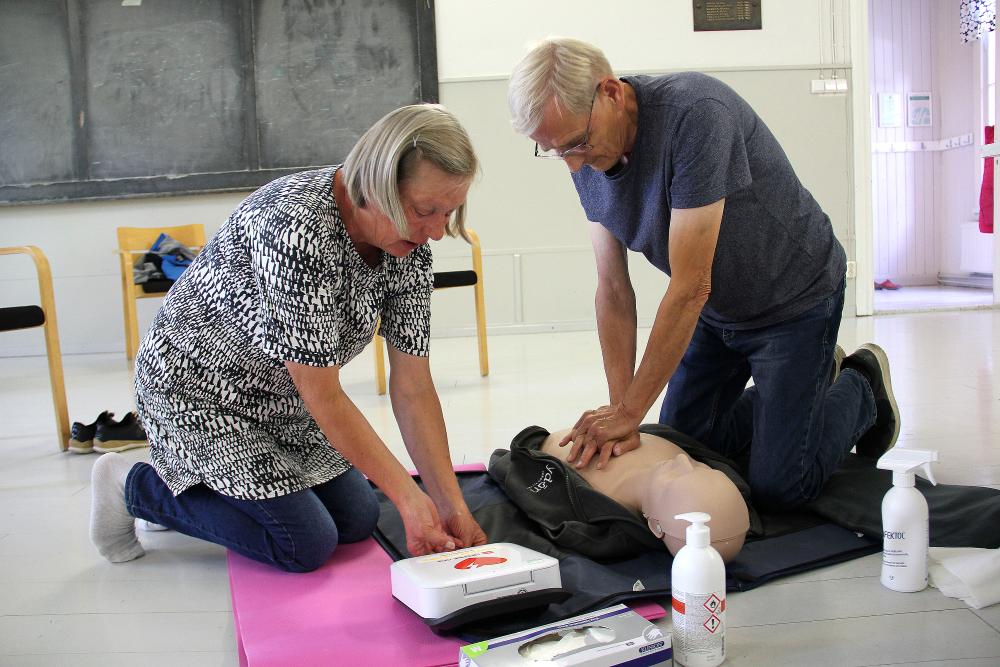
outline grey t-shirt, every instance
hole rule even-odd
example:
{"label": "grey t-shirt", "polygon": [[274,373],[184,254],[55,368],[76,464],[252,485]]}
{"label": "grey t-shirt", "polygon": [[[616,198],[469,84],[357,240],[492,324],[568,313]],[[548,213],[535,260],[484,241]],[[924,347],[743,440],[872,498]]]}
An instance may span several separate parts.
{"label": "grey t-shirt", "polygon": [[696,208],[726,199],[712,272],[712,292],[701,316],[708,323],[731,329],[748,329],[782,322],[801,314],[840,287],[846,271],[846,254],[833,232],[829,218],[797,178],[784,151],[755,111],[727,85],[706,75],[691,72],[657,76],[629,76],[622,79],[635,90],[638,107],[638,130],[628,164],[613,173],[603,173],[585,166],[572,176],[588,220],[600,223],[631,250],[643,253],[652,264],[670,276],[668,249],[671,209]]}

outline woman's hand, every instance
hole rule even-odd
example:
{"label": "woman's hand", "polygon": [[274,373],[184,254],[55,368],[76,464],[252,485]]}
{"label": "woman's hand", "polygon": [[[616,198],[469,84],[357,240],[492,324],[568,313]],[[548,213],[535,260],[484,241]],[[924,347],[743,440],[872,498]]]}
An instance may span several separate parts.
{"label": "woman's hand", "polygon": [[448,530],[452,534],[460,541],[456,545],[460,548],[483,545],[488,542],[488,538],[467,508],[450,513],[444,513],[444,520]]}
{"label": "woman's hand", "polygon": [[412,557],[453,550],[461,546],[461,540],[449,531],[450,527],[446,528],[440,519],[435,505],[425,493],[417,489],[404,500],[397,504],[405,528],[407,548]]}

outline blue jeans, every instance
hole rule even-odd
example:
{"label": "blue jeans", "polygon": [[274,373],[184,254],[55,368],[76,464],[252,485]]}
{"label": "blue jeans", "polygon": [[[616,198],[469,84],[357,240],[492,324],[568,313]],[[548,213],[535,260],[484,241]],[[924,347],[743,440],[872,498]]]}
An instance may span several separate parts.
{"label": "blue jeans", "polygon": [[135,517],[166,526],[179,532],[224,546],[251,559],[276,566],[289,572],[305,572],[315,570],[327,561],[338,544],[360,541],[371,534],[378,520],[379,508],[374,491],[366,479],[354,468],[323,484],[279,497],[260,500],[246,500],[225,496],[200,483],[175,496],[149,464],[137,463],[130,471],[126,480],[125,496],[127,509]]}
{"label": "blue jeans", "polygon": [[[770,326],[747,330],[723,329],[699,320],[694,336],[675,374],[670,379],[659,420],[742,464],[756,504],[769,509],[791,508],[814,499],[856,441],[875,423],[875,399],[864,376],[848,368],[830,385],[833,356],[844,303],[844,285],[833,294],[795,319]],[[745,387],[751,376],[755,385]]]}

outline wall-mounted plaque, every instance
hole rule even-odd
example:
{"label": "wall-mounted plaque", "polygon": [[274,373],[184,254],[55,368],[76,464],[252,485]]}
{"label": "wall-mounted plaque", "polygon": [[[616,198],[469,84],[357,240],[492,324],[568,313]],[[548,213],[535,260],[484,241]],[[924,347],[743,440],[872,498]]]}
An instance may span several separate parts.
{"label": "wall-mounted plaque", "polygon": [[762,28],[761,9],[762,0],[693,0],[694,31],[703,31],[758,30]]}

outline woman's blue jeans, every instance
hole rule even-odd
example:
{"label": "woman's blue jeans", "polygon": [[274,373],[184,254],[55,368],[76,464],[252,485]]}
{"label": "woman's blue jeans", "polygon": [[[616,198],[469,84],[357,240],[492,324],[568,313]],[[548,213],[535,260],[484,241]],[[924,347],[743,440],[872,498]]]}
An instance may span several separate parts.
{"label": "woman's blue jeans", "polygon": [[227,497],[200,483],[175,497],[150,465],[140,462],[130,470],[126,482],[125,495],[127,510],[135,517],[166,526],[179,532],[224,546],[251,559],[276,566],[289,572],[305,572],[315,570],[327,561],[339,543],[361,541],[372,533],[378,520],[379,508],[374,491],[367,480],[354,468],[327,482],[311,488],[271,499],[249,500]]}
{"label": "woman's blue jeans", "polygon": [[[844,303],[844,285],[833,294],[795,319],[770,326],[747,330],[720,329],[701,320],[678,369],[670,379],[659,421],[691,436],[743,465],[756,503],[765,508],[790,508],[814,499],[857,440],[875,421],[874,397],[866,379],[854,370],[845,369],[831,386],[830,379],[835,346]],[[752,376],[755,385],[745,387]]]}

